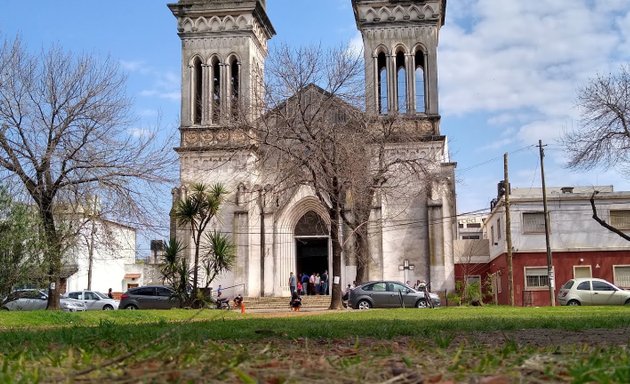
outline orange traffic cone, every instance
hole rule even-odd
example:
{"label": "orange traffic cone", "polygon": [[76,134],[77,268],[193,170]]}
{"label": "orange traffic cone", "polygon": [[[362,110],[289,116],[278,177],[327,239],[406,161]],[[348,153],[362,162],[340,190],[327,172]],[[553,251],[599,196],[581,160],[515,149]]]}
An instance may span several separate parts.
{"label": "orange traffic cone", "polygon": [[243,303],[241,303],[241,313],[244,314],[245,312],[245,304]]}

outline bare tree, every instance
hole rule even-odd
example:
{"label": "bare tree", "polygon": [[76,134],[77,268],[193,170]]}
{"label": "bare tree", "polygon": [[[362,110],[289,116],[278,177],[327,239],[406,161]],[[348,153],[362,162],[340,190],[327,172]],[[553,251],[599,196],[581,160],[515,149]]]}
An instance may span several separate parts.
{"label": "bare tree", "polygon": [[[575,169],[592,169],[599,166],[619,169],[626,177],[630,177],[630,65],[622,65],[617,74],[599,75],[590,80],[588,84],[579,91],[577,105],[580,109],[581,115],[581,124],[577,129],[566,134],[562,140],[567,152],[570,156],[568,166]],[[590,199],[593,213],[593,219],[601,225],[625,239],[630,240],[622,231],[606,223],[598,217],[594,200],[597,193],[595,190]]]}
{"label": "bare tree", "polygon": [[568,165],[572,168],[591,169],[598,166],[618,168],[630,177],[630,66],[622,65],[618,73],[605,76],[600,75],[590,80],[586,86],[579,90],[577,104],[581,114],[580,126],[563,137],[563,142],[570,157]]}
{"label": "bare tree", "polygon": [[130,103],[125,94],[125,77],[121,74],[117,65],[108,59],[102,60],[86,55],[75,56],[55,46],[38,54],[30,54],[18,39],[11,41],[5,40],[0,48],[0,167],[7,176],[19,180],[37,208],[42,223],[45,242],[44,256],[49,264],[48,277],[50,282],[48,309],[58,309],[60,275],[63,261],[64,235],[56,214],[58,210],[82,204],[86,196],[97,196],[100,201],[116,208],[117,218],[134,222],[146,217],[155,199],[149,198],[161,183],[170,179],[167,173],[174,163],[171,146],[160,143],[156,135],[133,136],[130,131]]}
{"label": "bare tree", "polygon": [[[254,126],[254,139],[259,140],[261,159],[264,169],[275,169],[279,178],[272,183],[279,195],[305,185],[310,187],[321,203],[327,210],[331,225],[330,234],[332,245],[332,276],[341,276],[341,255],[344,245],[341,228],[346,224],[355,240],[351,248],[356,254],[358,281],[366,279],[369,266],[368,226],[376,192],[399,189],[404,184],[408,193],[416,183],[406,183],[405,177],[425,177],[433,172],[429,165],[433,163],[429,157],[397,156],[391,147],[413,138],[413,131],[408,124],[402,124],[402,117],[393,115],[386,118],[368,115],[362,108],[364,87],[363,78],[363,57],[342,48],[327,50],[311,47],[294,49],[284,46],[273,54],[267,64],[268,80],[265,86],[266,113]],[[333,283],[330,309],[341,308],[341,286]],[[391,182],[394,172],[399,182]]]}

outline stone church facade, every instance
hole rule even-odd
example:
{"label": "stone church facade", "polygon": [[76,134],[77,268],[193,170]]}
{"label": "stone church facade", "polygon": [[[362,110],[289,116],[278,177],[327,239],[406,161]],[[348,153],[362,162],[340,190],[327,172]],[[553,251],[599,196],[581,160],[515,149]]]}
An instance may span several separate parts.
{"label": "stone church facade", "polygon": [[[182,44],[181,141],[177,151],[180,161],[180,187],[173,190],[174,205],[192,183],[223,183],[231,192],[215,225],[217,229],[229,234],[236,246],[237,260],[235,268],[218,279],[213,285],[235,286],[235,290],[249,296],[289,296],[289,272],[297,274],[328,271],[332,281],[344,286],[355,280],[356,263],[348,251],[343,253],[341,271],[333,271],[329,233],[330,221],[326,210],[309,187],[304,186],[278,196],[267,176],[274,170],[260,168],[255,148],[245,145],[248,135],[227,123],[234,110],[246,111],[248,119],[259,119],[262,114],[257,102],[262,96],[262,78],[269,41],[276,33],[266,11],[265,0],[181,0],[168,6],[177,20],[177,28]],[[392,152],[426,156],[447,176],[422,187],[426,193],[406,200],[388,199],[380,195],[374,201],[369,227],[371,259],[369,280],[424,280],[431,283],[433,290],[453,290],[454,284],[453,241],[456,231],[454,176],[455,165],[449,159],[446,137],[440,134],[440,116],[438,112],[437,55],[439,31],[445,16],[446,0],[352,0],[356,23],[363,37],[365,62],[366,111],[381,115],[396,114],[403,117],[402,122],[423,134],[419,141],[392,144]],[[190,234],[171,219],[171,235],[191,244]]]}

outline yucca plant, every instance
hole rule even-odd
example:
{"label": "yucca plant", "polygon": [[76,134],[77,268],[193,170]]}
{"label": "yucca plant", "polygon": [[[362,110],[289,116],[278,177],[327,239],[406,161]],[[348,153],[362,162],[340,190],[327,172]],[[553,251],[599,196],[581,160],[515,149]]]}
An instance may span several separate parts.
{"label": "yucca plant", "polygon": [[192,295],[196,298],[198,291],[200,254],[201,248],[202,237],[206,229],[218,212],[225,197],[228,193],[227,189],[220,183],[215,184],[209,187],[205,184],[197,183],[191,186],[189,193],[178,202],[175,211],[175,217],[180,225],[186,226],[190,229],[194,246],[194,254],[192,270]]}

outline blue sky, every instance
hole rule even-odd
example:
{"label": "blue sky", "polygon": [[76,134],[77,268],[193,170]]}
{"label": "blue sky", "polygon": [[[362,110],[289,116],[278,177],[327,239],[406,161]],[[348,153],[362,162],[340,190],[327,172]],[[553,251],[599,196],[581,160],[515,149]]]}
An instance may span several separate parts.
{"label": "blue sky", "polygon": [[[586,173],[570,171],[563,167],[565,156],[556,141],[562,132],[579,125],[579,112],[574,106],[577,89],[591,77],[615,71],[621,63],[630,63],[630,0],[448,0],[446,22],[440,33],[439,72],[441,131],[448,136],[452,161],[458,162],[457,175],[458,212],[462,213],[487,208],[496,191],[496,183],[503,178],[503,153],[508,152],[510,157],[510,177],[513,187],[540,187],[540,171],[537,144],[540,138],[546,145],[545,171],[547,186],[594,185],[614,185],[616,190],[630,190],[630,183],[613,170],[597,170]],[[179,115],[180,72],[180,44],[174,19],[163,0],[53,1],[29,0],[3,0],[0,4],[0,33],[12,39],[18,32],[30,49],[36,51],[55,42],[73,52],[86,52],[117,59],[128,75],[128,95],[133,97],[138,131],[155,124],[159,115],[164,130],[177,130]],[[267,12],[277,32],[270,45],[285,43],[295,46],[317,44],[336,46],[347,43],[357,45],[360,41],[349,0],[267,0]]]}

